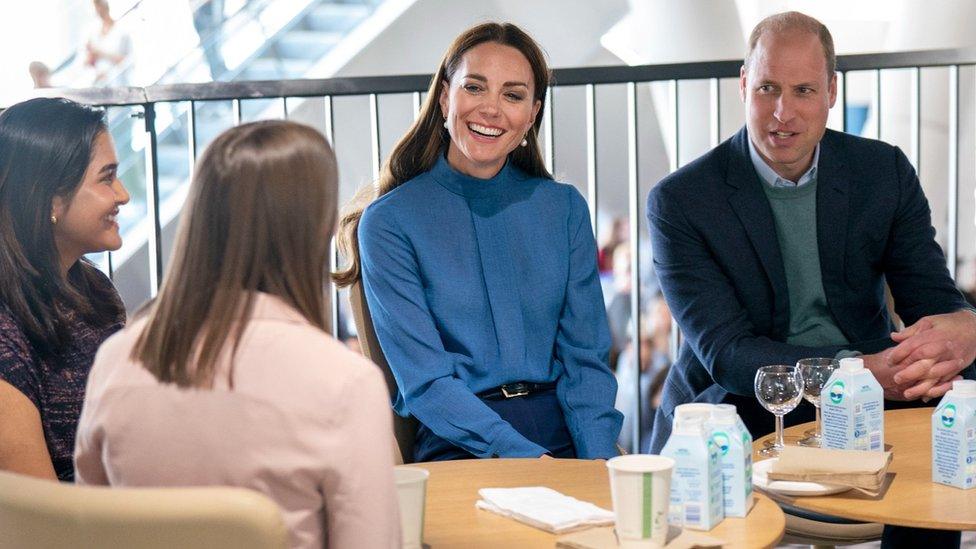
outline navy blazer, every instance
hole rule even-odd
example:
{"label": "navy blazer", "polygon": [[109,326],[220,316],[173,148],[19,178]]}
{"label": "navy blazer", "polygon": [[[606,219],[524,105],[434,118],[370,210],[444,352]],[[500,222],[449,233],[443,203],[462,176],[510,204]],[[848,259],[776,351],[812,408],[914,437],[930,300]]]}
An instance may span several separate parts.
{"label": "navy blazer", "polygon": [[[729,140],[662,180],[649,194],[647,212],[653,247],[654,265],[663,293],[684,336],[675,363],[668,375],[652,438],[652,451],[658,452],[669,435],[674,406],[687,402],[734,403],[754,437],[772,431],[774,417],[755,400],[753,382],[758,367],[773,364],[792,364],[803,357],[832,356],[844,348],[871,354],[893,345],[889,337],[893,324],[886,307],[884,285],[888,281],[897,312],[908,326],[926,315],[946,313],[967,307],[962,294],[955,288],[931,223],[929,207],[913,167],[898,147],[830,130],[822,138],[817,174],[816,220],[822,279],[829,313],[851,344],[841,346],[807,347],[785,344],[789,326],[788,276],[783,265],[772,211],[749,155],[747,130],[743,128]],[[813,419],[811,407],[785,416],[790,424]],[[970,365],[966,377],[973,377],[974,371]]]}

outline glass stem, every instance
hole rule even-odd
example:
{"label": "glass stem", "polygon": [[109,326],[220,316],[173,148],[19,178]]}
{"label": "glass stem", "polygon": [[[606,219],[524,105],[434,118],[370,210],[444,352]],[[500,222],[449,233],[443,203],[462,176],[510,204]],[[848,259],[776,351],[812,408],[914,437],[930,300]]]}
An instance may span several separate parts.
{"label": "glass stem", "polygon": [[821,420],[821,409],[818,403],[815,407],[816,418],[815,421],[815,437],[820,438],[822,434]]}
{"label": "glass stem", "polygon": [[784,440],[783,417],[782,415],[777,414],[775,415],[776,437],[776,441],[775,445],[777,448],[781,448],[785,446]]}

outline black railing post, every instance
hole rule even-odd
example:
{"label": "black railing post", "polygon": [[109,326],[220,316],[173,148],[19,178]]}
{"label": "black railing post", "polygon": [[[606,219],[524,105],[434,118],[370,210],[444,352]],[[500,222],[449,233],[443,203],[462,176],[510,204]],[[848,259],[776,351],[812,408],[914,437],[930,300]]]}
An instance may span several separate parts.
{"label": "black railing post", "polygon": [[150,285],[150,297],[154,298],[157,294],[162,281],[163,269],[161,238],[161,228],[158,177],[158,144],[155,123],[155,104],[151,102],[143,103],[145,128],[148,138],[148,145],[146,149],[146,183],[147,211],[151,229],[148,240],[149,269]]}

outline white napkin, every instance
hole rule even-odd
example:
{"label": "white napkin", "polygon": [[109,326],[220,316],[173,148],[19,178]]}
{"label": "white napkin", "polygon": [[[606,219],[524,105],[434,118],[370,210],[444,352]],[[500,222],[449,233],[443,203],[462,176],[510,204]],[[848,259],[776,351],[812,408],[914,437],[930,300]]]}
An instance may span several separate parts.
{"label": "white napkin", "polygon": [[482,499],[476,502],[476,507],[509,517],[534,527],[557,534],[584,527],[613,524],[615,516],[612,512],[583,501],[578,500],[546,487],[522,487],[518,488],[485,488],[478,491]]}

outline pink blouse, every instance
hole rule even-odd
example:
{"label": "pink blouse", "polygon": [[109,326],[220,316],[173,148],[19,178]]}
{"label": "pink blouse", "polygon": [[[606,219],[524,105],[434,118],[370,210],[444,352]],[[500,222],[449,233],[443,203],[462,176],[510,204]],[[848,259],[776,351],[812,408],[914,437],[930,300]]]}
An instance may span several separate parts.
{"label": "pink blouse", "polygon": [[222,358],[214,390],[186,389],[162,383],[128,356],[146,321],[140,319],[105,342],[95,358],[80,419],[74,456],[77,483],[119,486],[180,486],[225,485],[254,489],[277,501],[289,530],[291,547],[385,548],[400,547],[398,507],[394,483],[391,408],[384,381],[378,368],[307,322],[298,312],[273,295],[257,294],[253,315],[233,360],[234,388],[230,389],[225,379],[231,361]]}

